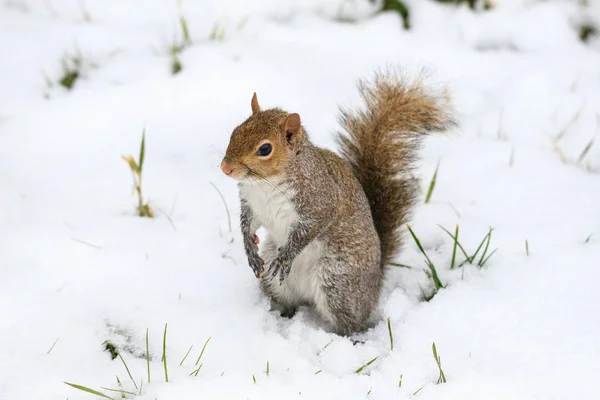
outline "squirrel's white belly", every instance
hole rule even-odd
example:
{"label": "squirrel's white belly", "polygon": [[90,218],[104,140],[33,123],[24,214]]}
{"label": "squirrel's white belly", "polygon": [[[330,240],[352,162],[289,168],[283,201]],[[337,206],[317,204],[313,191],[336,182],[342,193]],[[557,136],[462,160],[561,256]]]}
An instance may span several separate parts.
{"label": "squirrel's white belly", "polygon": [[242,194],[249,203],[255,218],[261,225],[265,227],[278,246],[282,246],[285,242],[289,233],[291,225],[296,222],[299,218],[294,206],[290,199],[293,194],[292,190],[285,185],[278,185],[265,182],[257,182],[242,185]]}

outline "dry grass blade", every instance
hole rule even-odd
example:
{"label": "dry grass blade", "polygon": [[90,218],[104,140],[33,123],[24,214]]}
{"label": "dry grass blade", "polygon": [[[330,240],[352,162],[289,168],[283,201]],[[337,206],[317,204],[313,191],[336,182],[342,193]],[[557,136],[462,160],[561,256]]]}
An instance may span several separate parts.
{"label": "dry grass blade", "polygon": [[59,340],[60,339],[56,339],[52,345],[47,352],[47,354],[51,354],[50,353],[53,349]]}
{"label": "dry grass blade", "polygon": [[232,228],[231,217],[229,209],[225,199],[222,193],[213,182],[209,182],[215,189],[219,195],[225,207],[226,212],[228,220],[228,227],[229,233],[232,233]]}
{"label": "dry grass blade", "polygon": [[580,155],[578,159],[578,163],[581,164],[589,151],[592,147],[594,143],[594,138],[592,138],[588,144],[585,147]]}

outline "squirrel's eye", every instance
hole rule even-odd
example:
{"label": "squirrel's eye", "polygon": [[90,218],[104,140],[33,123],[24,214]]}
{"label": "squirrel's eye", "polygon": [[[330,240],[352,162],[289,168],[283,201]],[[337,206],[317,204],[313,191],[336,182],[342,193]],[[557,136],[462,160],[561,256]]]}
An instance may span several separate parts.
{"label": "squirrel's eye", "polygon": [[257,152],[259,156],[267,156],[271,153],[272,149],[272,145],[268,143],[266,143],[259,147],[258,152]]}

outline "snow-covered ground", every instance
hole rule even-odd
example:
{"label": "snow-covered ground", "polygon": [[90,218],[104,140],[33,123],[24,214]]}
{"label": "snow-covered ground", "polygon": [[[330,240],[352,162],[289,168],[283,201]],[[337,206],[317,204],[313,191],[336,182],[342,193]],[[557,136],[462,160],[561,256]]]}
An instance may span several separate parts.
{"label": "snow-covered ground", "polygon": [[[2,0],[0,7],[0,400],[95,398],[62,382],[84,385],[116,399],[121,395],[100,388],[121,388],[147,399],[233,398],[238,399],[596,399],[600,366],[600,98],[600,47],[597,39],[583,45],[574,26],[586,17],[575,1],[496,0],[497,9],[481,13],[422,0],[410,0],[412,29],[404,32],[397,14],[370,16],[373,6],[366,0],[259,1],[141,0]],[[447,287],[424,303],[421,291],[432,292],[422,255],[410,237],[397,261],[414,268],[390,268],[372,329],[357,337],[363,344],[325,332],[310,311],[303,310],[289,321],[271,313],[244,256],[239,233],[237,187],[217,169],[232,129],[249,115],[251,94],[256,91],[263,107],[279,106],[300,114],[315,143],[332,148],[338,105],[357,104],[356,80],[387,64],[415,71],[425,66],[439,87],[447,87],[459,115],[460,129],[426,141],[420,168],[424,193],[439,161],[437,183],[429,204],[421,200],[410,223]],[[131,174],[121,155],[137,155],[144,126],[146,130],[144,192],[157,215],[153,220],[135,216]],[[453,232],[458,223],[464,250],[473,253],[490,227],[494,228],[488,253],[499,248],[481,269],[468,264],[450,271],[453,241],[438,225]],[[81,77],[70,92],[56,84],[62,76],[61,57],[81,53]],[[183,40],[178,15],[186,18],[192,43],[179,54],[182,71],[173,77],[168,47]],[[121,360],[104,350],[106,340],[117,347],[141,390],[136,390]],[[439,371],[431,350],[435,342],[448,383],[437,384]],[[168,384],[161,359],[165,323],[167,328]],[[600,23],[600,5],[590,0],[587,18]],[[151,383],[145,361],[146,329],[149,333]],[[232,234],[223,202],[211,182],[223,193],[232,216]],[[209,336],[197,376],[189,376]],[[386,320],[389,316],[394,339],[392,351]],[[377,356],[360,374],[354,371]],[[178,365],[192,344],[188,358]]]}

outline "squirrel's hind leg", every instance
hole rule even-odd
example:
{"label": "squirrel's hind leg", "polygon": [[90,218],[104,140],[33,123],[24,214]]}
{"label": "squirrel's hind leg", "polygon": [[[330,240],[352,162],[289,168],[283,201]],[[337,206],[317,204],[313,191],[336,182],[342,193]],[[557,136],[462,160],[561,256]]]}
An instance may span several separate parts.
{"label": "squirrel's hind leg", "polygon": [[[348,260],[333,259],[324,258],[320,263],[320,268],[323,274],[323,283],[315,299],[315,305],[317,310],[333,327],[335,333],[342,336],[348,336],[361,332],[367,328],[367,323],[372,311],[375,307],[378,298],[381,275],[379,264],[366,267],[359,268],[347,264],[353,264]],[[345,273],[353,270],[352,274]]]}

